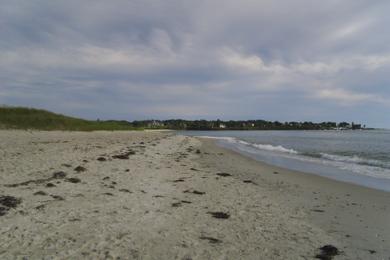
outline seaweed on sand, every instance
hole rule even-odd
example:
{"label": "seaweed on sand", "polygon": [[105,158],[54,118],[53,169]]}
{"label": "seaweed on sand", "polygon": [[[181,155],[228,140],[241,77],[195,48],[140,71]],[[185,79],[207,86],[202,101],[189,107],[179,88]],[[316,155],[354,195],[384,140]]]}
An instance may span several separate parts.
{"label": "seaweed on sand", "polygon": [[222,241],[218,239],[212,237],[206,236],[200,236],[202,237],[198,237],[203,240],[207,240],[210,242],[208,243],[215,244],[222,243]]}
{"label": "seaweed on sand", "polygon": [[231,216],[230,215],[229,213],[221,212],[206,212],[211,215],[215,218],[220,219],[227,219]]}
{"label": "seaweed on sand", "polygon": [[320,253],[315,256],[315,258],[323,260],[329,260],[333,259],[334,256],[339,255],[340,251],[335,246],[331,245],[326,245],[320,248],[319,247]]}

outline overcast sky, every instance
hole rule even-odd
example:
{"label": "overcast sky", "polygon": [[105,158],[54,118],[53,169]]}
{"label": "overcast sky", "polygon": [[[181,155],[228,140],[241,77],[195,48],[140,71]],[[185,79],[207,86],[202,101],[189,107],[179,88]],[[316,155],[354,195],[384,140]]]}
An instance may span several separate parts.
{"label": "overcast sky", "polygon": [[96,0],[92,1],[74,0],[59,1],[45,0],[0,0],[0,104],[36,107],[91,119],[158,119],[177,118],[200,119],[261,119],[287,121],[339,121],[343,120],[359,122],[376,127],[390,127],[390,0],[330,0],[324,1],[302,0],[234,0],[153,0]]}

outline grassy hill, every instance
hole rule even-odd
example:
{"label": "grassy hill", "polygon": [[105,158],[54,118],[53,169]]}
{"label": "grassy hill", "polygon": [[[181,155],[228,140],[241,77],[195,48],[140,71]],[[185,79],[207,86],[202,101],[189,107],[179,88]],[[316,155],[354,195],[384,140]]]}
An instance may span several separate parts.
{"label": "grassy hill", "polygon": [[0,129],[25,129],[48,130],[57,130],[80,131],[109,130],[137,130],[132,125],[132,124],[126,121],[93,121],[76,118],[50,112],[45,110],[19,107],[0,107]]}

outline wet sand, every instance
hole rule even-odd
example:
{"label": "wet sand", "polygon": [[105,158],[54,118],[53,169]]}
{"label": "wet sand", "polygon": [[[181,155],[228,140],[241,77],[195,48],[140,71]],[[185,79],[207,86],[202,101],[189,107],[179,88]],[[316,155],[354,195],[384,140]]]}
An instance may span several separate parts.
{"label": "wet sand", "polygon": [[[56,132],[0,131],[0,259],[117,259],[307,259],[331,257],[332,253],[338,253],[333,259],[389,259],[390,223],[389,207],[390,193],[381,192],[312,175],[289,171],[263,164],[216,146],[212,141],[175,135],[171,132]],[[318,249],[327,245],[335,246],[322,251]]]}

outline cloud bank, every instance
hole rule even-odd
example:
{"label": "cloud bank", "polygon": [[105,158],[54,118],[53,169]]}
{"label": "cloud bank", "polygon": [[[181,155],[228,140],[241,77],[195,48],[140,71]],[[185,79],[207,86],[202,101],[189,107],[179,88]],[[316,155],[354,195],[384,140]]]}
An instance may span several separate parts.
{"label": "cloud bank", "polygon": [[160,118],[252,119],[257,118],[272,120],[347,120],[360,121],[369,125],[390,127],[390,85],[390,32],[388,28],[390,5],[389,1],[347,0],[331,0],[322,2],[307,0],[282,1],[278,0],[256,1],[252,0],[236,1],[225,0],[191,1],[174,0],[154,1],[145,0],[87,1],[0,1],[0,104],[32,106],[92,119],[101,118],[135,119]]}

